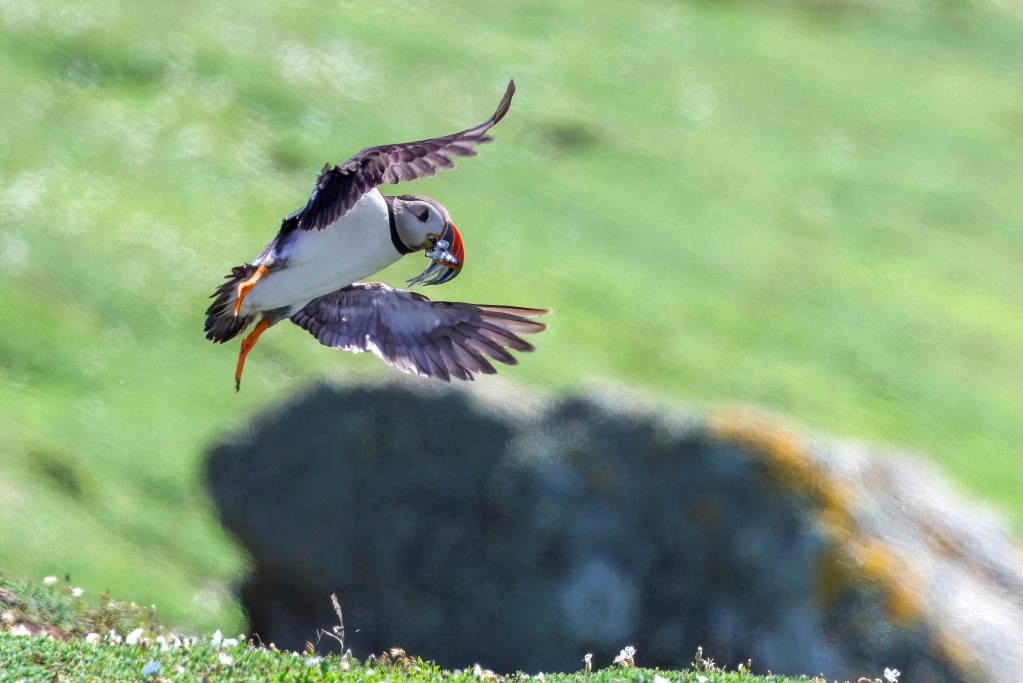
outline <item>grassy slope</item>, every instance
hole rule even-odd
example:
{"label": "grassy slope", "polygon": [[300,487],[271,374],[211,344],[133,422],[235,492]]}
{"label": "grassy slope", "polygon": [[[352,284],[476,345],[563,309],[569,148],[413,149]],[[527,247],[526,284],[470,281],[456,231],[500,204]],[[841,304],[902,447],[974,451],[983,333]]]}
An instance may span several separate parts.
{"label": "grassy slope", "polygon": [[[243,393],[230,391],[235,348],[209,346],[199,332],[205,297],[228,267],[256,254],[282,216],[304,200],[316,169],[369,143],[452,130],[489,114],[510,75],[521,85],[512,113],[497,131],[497,142],[458,171],[414,186],[448,204],[467,240],[471,263],[459,280],[432,295],[473,301],[549,305],[557,309],[537,354],[508,376],[553,389],[571,388],[598,374],[701,403],[746,400],[783,410],[822,430],[920,447],[966,485],[1021,522],[1023,329],[1019,293],[1023,288],[1023,94],[1023,26],[1013,18],[951,3],[944,9],[836,13],[733,3],[641,3],[598,11],[585,2],[496,4],[485,11],[459,3],[353,5],[233,3],[0,3],[0,92],[5,93],[0,140],[0,569],[31,577],[72,569],[78,584],[160,604],[170,624],[230,628],[240,623],[226,586],[242,562],[211,516],[200,486],[202,448],[221,433],[315,377],[379,372],[375,358],[334,355],[296,329],[275,329],[252,356]],[[391,283],[419,271],[419,261],[391,269]]]}

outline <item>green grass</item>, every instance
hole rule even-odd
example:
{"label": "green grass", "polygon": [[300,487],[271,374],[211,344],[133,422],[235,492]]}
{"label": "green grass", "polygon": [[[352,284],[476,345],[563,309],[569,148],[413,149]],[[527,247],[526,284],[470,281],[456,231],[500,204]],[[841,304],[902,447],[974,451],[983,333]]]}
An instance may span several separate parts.
{"label": "green grass", "polygon": [[[157,628],[155,606],[143,607],[133,602],[115,600],[108,595],[89,596],[66,580],[62,583],[50,576],[51,585],[26,581],[16,581],[0,576],[0,632],[5,633],[17,627],[25,628],[31,633],[60,639],[83,638],[90,633],[107,633],[112,630],[124,634],[140,627],[151,629]],[[0,657],[0,662],[7,661]]]}
{"label": "green grass", "polygon": [[[114,601],[108,595],[99,600],[73,595],[71,584],[47,586],[0,577],[0,616],[0,679],[7,681],[127,681],[150,680],[200,681],[260,681],[297,682],[342,681],[349,683],[384,681],[416,683],[454,682],[523,683],[535,679],[527,674],[500,675],[477,665],[450,672],[397,648],[358,661],[350,654],[318,656],[312,646],[303,653],[280,651],[276,646],[240,635],[231,637],[220,632],[200,637],[182,637],[154,621],[155,609],[144,610],[133,604]],[[635,669],[633,660],[577,674],[546,674],[542,677],[554,683],[653,683],[655,675],[667,677],[671,683],[785,683],[810,680],[806,678],[749,675],[749,661],[733,673],[705,658],[699,650],[688,672]],[[344,628],[336,628],[325,636],[343,642]]]}
{"label": "green grass", "polygon": [[[537,679],[524,673],[502,676],[481,674],[481,678],[470,668],[455,671],[443,670],[435,664],[416,658],[400,659],[397,666],[370,661],[360,662],[334,655],[321,658],[273,650],[248,643],[230,648],[215,648],[207,641],[173,651],[157,652],[151,644],[147,647],[101,644],[94,646],[77,639],[67,642],[0,634],[0,673],[8,680],[39,681],[62,680],[91,681],[131,681],[163,679],[181,681],[267,681],[305,683],[333,682],[344,683],[375,683],[381,681],[396,683],[475,683],[480,680],[496,683],[523,683]],[[743,672],[663,671],[649,669],[613,667],[589,673],[545,674],[543,679],[550,683],[653,683],[656,676],[663,676],[673,683],[792,683],[812,680],[808,677],[797,678],[778,675],[750,675]],[[155,671],[152,678],[142,675],[146,669]]]}
{"label": "green grass", "polygon": [[[201,486],[203,449],[232,427],[318,377],[345,379],[386,373],[375,358],[333,353],[296,328],[277,327],[251,356],[242,394],[231,391],[236,347],[212,347],[200,334],[206,297],[229,267],[255,256],[283,216],[304,201],[320,166],[372,144],[454,131],[488,116],[511,75],[520,91],[493,144],[452,173],[401,188],[433,195],[449,207],[467,242],[469,263],[459,279],[431,296],[555,308],[537,353],[504,374],[527,385],[568,392],[599,376],[703,406],[722,401],[752,402],[791,414],[817,430],[923,449],[960,482],[1023,526],[1023,391],[1023,218],[1023,24],[980,3],[885,3],[883,8],[810,9],[797,3],[637,2],[596,9],[586,2],[313,4],[0,2],[0,90],[4,95],[0,158],[0,569],[34,578],[72,568],[79,585],[161,605],[171,627],[241,629],[230,585],[244,561],[216,523]],[[417,257],[387,271],[392,285],[422,269]]]}
{"label": "green grass", "polygon": [[[450,672],[397,648],[370,656],[362,663],[350,655],[317,656],[312,646],[304,653],[280,651],[272,643],[221,634],[184,638],[155,622],[155,608],[146,611],[133,604],[114,601],[107,595],[98,600],[72,594],[72,585],[43,585],[0,577],[0,600],[3,608],[0,626],[0,679],[7,681],[117,681],[158,680],[197,681],[340,681],[356,683],[379,681],[407,681],[411,683],[458,682],[523,683],[533,679],[527,674],[500,675],[477,665]],[[634,668],[635,660],[586,673],[544,675],[553,683],[578,683],[581,679],[593,683],[652,683],[655,675],[667,676],[672,683],[734,683],[785,683],[810,679],[749,675],[749,666],[731,673],[702,656],[702,649],[694,658],[692,670],[669,672]],[[343,642],[344,630],[340,626],[325,635]]]}

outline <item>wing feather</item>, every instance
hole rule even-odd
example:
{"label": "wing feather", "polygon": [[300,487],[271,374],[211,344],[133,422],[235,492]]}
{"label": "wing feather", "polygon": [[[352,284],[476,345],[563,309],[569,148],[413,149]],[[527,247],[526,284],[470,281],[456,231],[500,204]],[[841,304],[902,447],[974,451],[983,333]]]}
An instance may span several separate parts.
{"label": "wing feather", "polygon": [[495,306],[479,306],[466,303],[431,301],[421,295],[371,282],[354,284],[313,300],[290,319],[328,347],[356,352],[369,351],[402,372],[432,377],[447,381],[451,379],[472,380],[475,374],[492,374],[496,372],[488,358],[511,366],[518,361],[509,351],[530,352],[535,348],[518,335],[539,333],[547,325],[525,318],[545,315],[548,310]]}
{"label": "wing feather", "polygon": [[500,362],[510,365],[516,364],[517,360],[500,345],[491,341],[482,334],[480,330],[469,327],[456,329],[456,334],[460,334],[470,342],[477,351],[490,357]]}
{"label": "wing feather", "polygon": [[505,93],[494,114],[485,121],[473,127],[457,133],[431,139],[365,148],[340,165],[326,166],[322,169],[309,199],[304,207],[284,220],[286,225],[290,218],[295,220],[292,229],[312,230],[325,228],[345,214],[365,193],[381,184],[391,184],[435,175],[438,171],[454,168],[453,156],[476,156],[476,147],[493,139],[485,134],[503,118],[509,109],[515,90],[514,81],[510,81]]}

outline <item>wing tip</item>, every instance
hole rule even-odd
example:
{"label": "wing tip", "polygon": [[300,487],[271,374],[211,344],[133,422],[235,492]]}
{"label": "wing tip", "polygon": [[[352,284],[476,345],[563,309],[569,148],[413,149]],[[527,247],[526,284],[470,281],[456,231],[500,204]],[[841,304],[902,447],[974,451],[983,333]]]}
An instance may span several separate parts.
{"label": "wing tip", "polygon": [[504,95],[503,96],[492,118],[492,125],[500,122],[510,109],[511,102],[516,90],[514,79],[510,79]]}
{"label": "wing tip", "polygon": [[547,308],[522,307],[506,305],[478,305],[479,309],[489,312],[506,315],[511,315],[524,318],[534,318],[547,316],[553,312],[553,309]]}

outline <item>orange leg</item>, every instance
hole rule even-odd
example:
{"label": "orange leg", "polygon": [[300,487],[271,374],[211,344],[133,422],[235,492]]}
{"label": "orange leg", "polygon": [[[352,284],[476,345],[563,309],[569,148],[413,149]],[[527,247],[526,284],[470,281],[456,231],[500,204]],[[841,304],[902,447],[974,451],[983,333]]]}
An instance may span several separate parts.
{"label": "orange leg", "polygon": [[241,347],[237,363],[235,381],[236,379],[236,392],[240,391],[240,383],[244,365],[247,356],[257,342],[260,335],[264,332],[272,325],[265,319],[259,321],[253,330],[241,343]]}
{"label": "orange leg", "polygon": [[244,299],[249,291],[253,288],[260,279],[269,273],[269,269],[265,266],[260,265],[252,276],[238,285],[237,296],[234,306],[234,316],[237,317]]}

